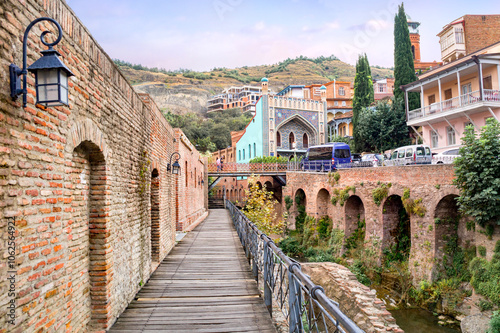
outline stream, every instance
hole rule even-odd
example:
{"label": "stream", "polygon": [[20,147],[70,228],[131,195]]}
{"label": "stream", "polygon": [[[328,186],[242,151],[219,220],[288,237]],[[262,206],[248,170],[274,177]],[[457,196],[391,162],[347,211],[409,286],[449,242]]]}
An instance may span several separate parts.
{"label": "stream", "polygon": [[413,308],[395,309],[396,303],[390,291],[380,286],[370,286],[377,291],[377,297],[384,302],[388,310],[395,319],[397,324],[407,333],[459,333],[462,331],[458,328],[454,328],[442,326],[438,324],[438,318],[428,311],[420,308]]}

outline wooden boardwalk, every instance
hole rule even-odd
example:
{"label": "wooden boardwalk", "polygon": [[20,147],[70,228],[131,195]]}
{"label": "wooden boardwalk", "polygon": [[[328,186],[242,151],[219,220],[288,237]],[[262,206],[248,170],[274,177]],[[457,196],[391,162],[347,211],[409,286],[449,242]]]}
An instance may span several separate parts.
{"label": "wooden boardwalk", "polygon": [[227,210],[216,209],[211,210],[206,220],[183,238],[161,264],[128,307],[120,316],[109,332],[260,332],[276,332],[270,316],[258,291],[256,282],[251,275],[251,270],[246,260],[244,252]]}

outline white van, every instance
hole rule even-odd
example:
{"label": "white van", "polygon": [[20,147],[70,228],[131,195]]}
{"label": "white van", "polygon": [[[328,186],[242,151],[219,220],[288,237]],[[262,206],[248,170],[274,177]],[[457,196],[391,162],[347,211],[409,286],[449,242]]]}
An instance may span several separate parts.
{"label": "white van", "polygon": [[432,160],[432,155],[430,147],[426,145],[410,145],[408,146],[400,147],[396,149],[392,152],[390,160],[385,160],[385,165],[399,165],[422,164],[431,164]]}

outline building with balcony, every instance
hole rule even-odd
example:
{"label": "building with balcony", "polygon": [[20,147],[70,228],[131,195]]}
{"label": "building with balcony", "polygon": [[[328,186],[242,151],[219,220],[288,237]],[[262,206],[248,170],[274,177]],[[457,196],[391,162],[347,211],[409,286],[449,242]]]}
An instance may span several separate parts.
{"label": "building with balcony", "polygon": [[443,29],[437,36],[440,37],[441,54],[441,58],[444,63],[448,63],[461,58],[488,46],[496,42],[500,41],[500,15],[465,15],[446,25]]}
{"label": "building with balcony", "polygon": [[320,87],[320,99],[314,99],[299,97],[292,97],[293,89],[297,93],[303,88],[298,86],[288,89],[283,89],[288,91],[277,94],[270,94],[268,88],[268,78],[262,78],[262,95],[256,104],[256,113],[245,129],[243,134],[236,143],[236,161],[240,163],[246,163],[256,156],[283,156],[290,157],[296,154],[304,154],[309,146],[327,143],[326,87]]}
{"label": "building with balcony", "polygon": [[242,109],[242,112],[255,112],[255,105],[261,94],[261,87],[244,86],[242,87],[231,87],[226,89],[220,94],[214,96],[207,101],[208,113],[213,112],[222,111],[228,109],[234,108],[238,108]]}
{"label": "building with balcony", "polygon": [[375,101],[390,100],[394,95],[394,85],[395,79],[393,78],[387,78],[383,79],[374,81],[373,87],[374,89],[374,99]]}
{"label": "building with balcony", "polygon": [[321,101],[321,88],[325,86],[327,110],[328,142],[332,136],[352,136],[353,131],[352,114],[353,84],[350,82],[333,80],[322,85],[320,84],[314,84],[304,87],[304,98],[309,98],[314,100]]}
{"label": "building with balcony", "polygon": [[[419,80],[401,87],[405,92],[407,116],[407,125],[411,127],[424,143],[430,145],[434,152],[440,152],[449,148],[460,146],[465,127],[471,123],[478,131],[485,123],[486,119],[491,117],[500,120],[500,41],[494,44],[465,56],[419,76]],[[408,110],[408,92],[420,92],[421,108]],[[417,132],[418,127],[422,127],[422,133]]]}

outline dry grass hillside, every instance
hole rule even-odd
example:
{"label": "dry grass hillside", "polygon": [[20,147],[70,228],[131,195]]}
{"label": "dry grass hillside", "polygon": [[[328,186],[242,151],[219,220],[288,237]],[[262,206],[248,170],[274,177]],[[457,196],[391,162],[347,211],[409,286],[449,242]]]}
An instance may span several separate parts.
{"label": "dry grass hillside", "polygon": [[[223,89],[233,86],[252,85],[256,86],[260,84],[260,79],[266,76],[269,80],[269,86],[275,93],[292,84],[302,84],[325,83],[333,80],[354,82],[355,67],[345,63],[332,56],[312,59],[301,57],[294,59],[288,59],[275,65],[247,66],[234,69],[216,68],[208,72],[196,72],[184,70],[172,72],[154,68],[145,68],[139,65],[134,65],[117,60],[116,62],[124,74],[137,91],[149,93],[162,110],[180,114],[191,112],[205,114],[207,101],[211,96],[220,93]],[[393,76],[393,69],[372,67],[372,75],[374,79],[379,79]]]}

